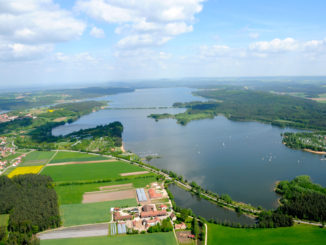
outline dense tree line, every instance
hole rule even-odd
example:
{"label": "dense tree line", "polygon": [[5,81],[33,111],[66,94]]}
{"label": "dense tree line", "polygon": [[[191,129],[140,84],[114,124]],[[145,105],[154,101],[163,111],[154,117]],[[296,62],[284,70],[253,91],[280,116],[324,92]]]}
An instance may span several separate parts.
{"label": "dense tree line", "polygon": [[258,219],[260,229],[261,228],[272,228],[283,227],[292,226],[293,224],[293,219],[290,215],[284,214],[280,212],[276,211],[263,211],[259,214]]}
{"label": "dense tree line", "polygon": [[149,227],[147,231],[148,233],[163,232],[169,232],[173,230],[173,227],[171,223],[169,218],[165,218],[167,219],[162,220],[162,224],[158,223],[156,225]]}
{"label": "dense tree line", "polygon": [[281,201],[282,205],[277,210],[282,213],[291,215],[298,218],[324,222],[326,221],[326,189],[321,186],[317,184],[312,183],[309,176],[297,176],[294,180],[290,181],[281,181],[277,187],[276,192],[282,195]]}
{"label": "dense tree line", "polygon": [[26,127],[32,124],[32,118],[18,118],[16,119],[8,122],[0,123],[0,134],[5,134],[17,129],[17,128]]}
{"label": "dense tree line", "polygon": [[57,195],[52,186],[52,180],[49,176],[29,174],[16,176],[10,179],[6,176],[0,176],[0,214],[10,214],[9,218],[8,231],[10,232],[7,244],[32,244],[33,234],[46,229],[58,227],[60,224],[60,219]]}

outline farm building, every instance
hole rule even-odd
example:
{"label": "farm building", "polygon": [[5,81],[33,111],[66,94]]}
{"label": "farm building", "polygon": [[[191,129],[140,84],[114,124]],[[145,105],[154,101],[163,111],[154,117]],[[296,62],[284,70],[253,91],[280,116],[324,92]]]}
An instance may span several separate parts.
{"label": "farm building", "polygon": [[124,220],[129,220],[133,219],[133,216],[131,215],[123,215],[123,216],[119,213],[121,212],[114,212],[113,217],[114,215],[114,219],[115,221]]}
{"label": "farm building", "polygon": [[154,211],[154,206],[152,205],[145,205],[142,207],[142,211],[146,212],[153,211]]}
{"label": "farm building", "polygon": [[143,202],[147,201],[147,198],[145,192],[143,188],[137,188],[136,191],[137,197],[139,202]]}
{"label": "farm building", "polygon": [[161,211],[156,211],[142,212],[141,214],[141,218],[147,218],[152,217],[165,216],[167,214],[165,210]]}
{"label": "farm building", "polygon": [[151,199],[160,198],[162,198],[162,194],[161,193],[157,193],[155,189],[151,188],[150,188],[148,192]]}

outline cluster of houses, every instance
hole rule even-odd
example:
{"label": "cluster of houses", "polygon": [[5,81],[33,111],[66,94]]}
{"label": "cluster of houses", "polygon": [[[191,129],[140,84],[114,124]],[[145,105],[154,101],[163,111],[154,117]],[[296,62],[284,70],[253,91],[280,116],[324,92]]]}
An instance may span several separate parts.
{"label": "cluster of houses", "polygon": [[0,114],[0,123],[2,123],[12,121],[18,118],[18,116],[8,116],[8,114],[4,113],[5,114]]}
{"label": "cluster of houses", "polygon": [[113,220],[119,224],[124,224],[129,229],[141,231],[146,231],[150,227],[155,225],[159,223],[163,220],[169,217],[173,220],[176,218],[171,208],[171,202],[166,203],[166,198],[168,198],[168,195],[163,186],[156,183],[152,183],[150,187],[146,190],[144,188],[140,188],[136,189],[136,194],[139,205],[138,207],[124,208],[112,208],[111,211],[113,215]]}
{"label": "cluster of houses", "polygon": [[[16,153],[15,148],[16,147],[8,147],[7,144],[8,146],[6,137],[0,137],[0,159],[6,158],[7,157]],[[2,170],[9,165],[12,164],[12,166],[16,166],[21,163],[22,159],[22,158],[26,156],[26,154],[23,154],[21,155],[9,162],[10,161],[4,160],[0,160],[0,171]]]}
{"label": "cluster of houses", "polygon": [[174,218],[174,215],[171,216],[172,212],[166,204],[162,204],[158,205],[159,211],[155,204],[147,204],[142,206],[137,207],[120,209],[121,208],[114,208],[111,210],[113,213],[113,220],[120,224],[124,224],[130,229],[141,231],[147,230],[151,226],[153,226],[165,219],[169,217]]}

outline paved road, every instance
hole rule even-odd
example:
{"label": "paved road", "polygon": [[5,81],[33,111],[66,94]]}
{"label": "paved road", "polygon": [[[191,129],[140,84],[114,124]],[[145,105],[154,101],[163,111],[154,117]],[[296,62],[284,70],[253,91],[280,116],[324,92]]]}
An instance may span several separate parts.
{"label": "paved road", "polygon": [[54,230],[43,232],[38,234],[38,237],[42,240],[50,239],[69,238],[85,237],[100,236],[107,236],[108,234],[108,223],[103,223],[99,224],[86,225],[70,227],[65,228],[61,228]]}

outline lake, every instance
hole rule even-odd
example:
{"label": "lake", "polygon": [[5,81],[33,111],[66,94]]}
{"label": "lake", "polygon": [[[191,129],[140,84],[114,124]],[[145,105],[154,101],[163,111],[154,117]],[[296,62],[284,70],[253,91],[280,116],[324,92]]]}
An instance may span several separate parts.
{"label": "lake", "polygon": [[[193,121],[185,126],[178,125],[175,120],[167,119],[156,122],[146,116],[152,113],[176,113],[184,111],[184,109],[174,108],[157,108],[162,107],[171,107],[174,102],[183,102],[205,100],[190,93],[194,90],[187,88],[164,88],[162,89],[140,89],[130,93],[125,93],[100,98],[109,101],[109,109],[102,110],[82,117],[74,123],[61,126],[53,130],[54,135],[66,134],[77,130],[115,121],[121,121],[124,126],[123,140],[125,148],[143,156],[149,154],[158,154],[161,158],[153,160],[149,163],[158,167],[174,171],[183,176],[189,181],[195,181],[206,189],[211,190],[220,194],[227,193],[235,200],[270,209],[276,207],[278,195],[274,193],[273,188],[276,181],[281,180],[290,180],[299,175],[310,175],[313,181],[326,186],[326,161],[320,161],[321,156],[287,148],[282,143],[280,134],[286,131],[296,131],[292,129],[284,129],[266,124],[255,122],[239,122],[231,121],[222,116],[211,119]],[[145,108],[143,109],[126,109],[128,108]]]}

